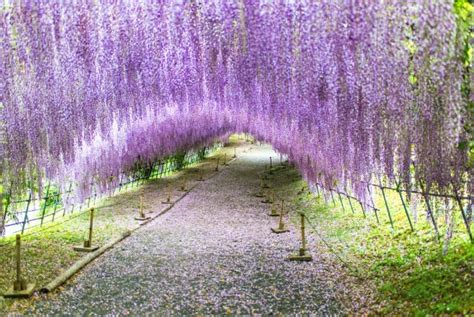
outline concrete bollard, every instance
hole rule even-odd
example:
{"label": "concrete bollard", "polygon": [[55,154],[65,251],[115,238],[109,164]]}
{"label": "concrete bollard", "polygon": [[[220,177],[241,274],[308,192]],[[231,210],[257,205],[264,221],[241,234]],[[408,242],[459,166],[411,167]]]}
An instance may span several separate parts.
{"label": "concrete bollard", "polygon": [[94,212],[94,208],[90,208],[90,219],[89,226],[88,239],[83,241],[83,246],[77,246],[73,247],[74,250],[80,252],[92,252],[98,249],[100,247],[98,246],[93,246],[92,243],[93,230]]}
{"label": "concrete bollard", "polygon": [[16,279],[13,284],[13,285],[3,296],[6,298],[27,298],[31,296],[34,292],[35,284],[33,283],[27,283],[25,279],[22,278],[21,273],[21,235],[17,233],[16,238],[16,259],[15,257],[16,265]]}

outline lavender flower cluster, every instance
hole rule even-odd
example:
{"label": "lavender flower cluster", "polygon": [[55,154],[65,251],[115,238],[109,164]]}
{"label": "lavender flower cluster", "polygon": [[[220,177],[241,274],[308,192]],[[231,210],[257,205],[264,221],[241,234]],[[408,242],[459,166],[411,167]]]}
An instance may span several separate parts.
{"label": "lavender flower cluster", "polygon": [[298,166],[308,180],[322,183],[329,187],[350,185],[359,197],[365,197],[365,188],[360,181],[369,180],[374,172],[386,174],[390,180],[400,174],[405,185],[413,174],[412,161],[416,163],[416,176],[430,186],[446,188],[472,172],[466,168],[467,152],[456,145],[468,137],[462,128],[467,102],[460,92],[465,68],[458,57],[463,48],[458,37],[452,1],[444,0],[351,1],[347,0],[293,1],[177,1],[25,1],[4,1],[0,11],[0,101],[3,138],[0,153],[3,164],[3,181],[8,185],[23,184],[29,179],[41,183],[45,177],[63,183],[74,180],[79,197],[89,194],[91,180],[96,180],[106,188],[108,182],[139,160],[145,161],[210,142],[215,138],[234,131],[244,131],[272,144]]}

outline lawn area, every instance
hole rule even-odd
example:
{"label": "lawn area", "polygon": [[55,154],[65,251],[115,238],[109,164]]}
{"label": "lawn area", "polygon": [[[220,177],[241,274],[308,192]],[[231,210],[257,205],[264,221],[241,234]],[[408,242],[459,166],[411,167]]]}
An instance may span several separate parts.
{"label": "lawn area", "polygon": [[[318,236],[318,240],[324,239],[320,246],[331,252],[336,253],[362,282],[368,290],[374,292],[377,299],[376,314],[407,314],[420,316],[438,314],[474,314],[474,244],[470,243],[460,214],[454,215],[454,233],[449,245],[445,246],[446,225],[441,216],[437,218],[441,236],[437,240],[428,218],[420,211],[412,233],[399,203],[394,195],[386,194],[394,222],[394,229],[391,229],[387,214],[383,208],[383,197],[378,193],[375,200],[376,206],[380,206],[379,215],[380,223],[378,225],[374,214],[370,213],[364,218],[361,208],[352,201],[354,208],[353,214],[349,207],[349,200],[342,198],[343,209],[338,198],[334,200],[336,204],[308,192],[302,195],[294,195],[306,183],[297,180],[285,191],[293,193],[295,210],[304,212],[311,223],[308,229]],[[292,221],[298,226],[299,218],[295,212]]]}

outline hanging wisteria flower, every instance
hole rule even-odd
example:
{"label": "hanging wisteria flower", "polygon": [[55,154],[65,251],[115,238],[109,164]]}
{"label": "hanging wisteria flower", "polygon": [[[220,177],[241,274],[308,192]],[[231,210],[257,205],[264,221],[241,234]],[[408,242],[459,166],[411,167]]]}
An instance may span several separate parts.
{"label": "hanging wisteria flower", "polygon": [[409,184],[413,160],[416,167],[416,176],[430,187],[447,188],[473,172],[467,168],[467,152],[456,145],[468,137],[462,127],[468,100],[460,93],[466,70],[457,56],[464,47],[459,43],[452,1],[447,0],[381,1],[358,2],[341,0],[299,1],[123,1],[26,1],[5,2],[0,9],[0,95],[3,142],[1,149],[4,183],[21,191],[25,179],[74,181],[80,197],[89,194],[92,179],[100,183],[129,169],[138,159],[146,161],[211,142],[214,138],[233,131],[245,131],[273,144],[277,150],[288,154],[310,181],[318,181],[329,187],[350,185],[359,197],[364,198],[366,191],[359,181],[372,179],[373,173],[384,173],[390,180],[400,174],[405,185]]}

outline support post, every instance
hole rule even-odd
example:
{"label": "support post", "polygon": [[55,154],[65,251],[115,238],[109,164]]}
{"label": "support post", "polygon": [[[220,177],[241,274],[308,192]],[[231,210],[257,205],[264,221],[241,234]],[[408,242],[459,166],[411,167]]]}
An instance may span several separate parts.
{"label": "support post", "polygon": [[339,199],[340,202],[343,210],[343,212],[345,212],[345,208],[343,202],[339,191],[337,191],[337,192]]}
{"label": "support post", "polygon": [[382,185],[380,177],[379,178],[379,184],[382,194],[384,202],[387,212],[391,226],[392,229],[394,229],[393,221],[391,215],[391,214],[386,197],[385,193],[384,188]]}
{"label": "support post", "polygon": [[372,205],[376,218],[377,224],[380,224],[379,218],[378,216],[377,209],[374,202],[372,195],[372,193],[370,189],[370,185],[368,183],[367,185],[367,190],[369,194],[369,196],[371,200]]}
{"label": "support post", "polygon": [[93,246],[92,243],[93,228],[94,214],[94,208],[90,208],[90,220],[88,234],[88,240],[84,240],[83,246],[77,246],[73,248],[75,251],[82,252],[92,252],[98,249],[100,247],[98,246]]}
{"label": "support post", "polygon": [[271,192],[267,192],[267,195],[266,195],[264,200],[260,201],[263,203],[267,203],[265,204],[272,203],[273,203],[274,195],[273,189]]}
{"label": "support post", "polygon": [[263,184],[263,180],[260,180],[260,187],[259,191],[255,194],[255,197],[261,198],[265,197],[265,195],[263,189],[264,188]]}
{"label": "support post", "polygon": [[58,204],[57,200],[59,200],[60,194],[57,194],[56,198],[58,198],[54,200],[54,206],[52,218],[52,222],[54,222],[56,213],[57,212]]}
{"label": "support post", "polygon": [[187,190],[188,192],[187,187],[187,181],[186,177],[183,177],[182,183],[181,184],[180,191],[186,192]]}
{"label": "support post", "polygon": [[293,261],[312,261],[312,257],[307,251],[306,241],[305,232],[305,215],[302,213],[300,214],[301,218],[301,247],[299,250],[298,254],[289,256],[288,260]]}
{"label": "support post", "polygon": [[430,217],[436,233],[436,237],[438,240],[440,236],[437,224],[433,214],[429,200],[429,196],[428,195],[425,191],[424,187],[421,181],[421,179],[419,182],[421,191],[422,191],[425,202],[427,206],[428,212],[428,213]]}
{"label": "support post", "polygon": [[410,218],[409,213],[404,200],[403,197],[403,196],[399,188],[400,184],[398,184],[397,189],[398,194],[399,194],[400,199],[402,203],[403,208],[408,221],[412,232],[414,231],[414,230],[411,219]]}
{"label": "support post", "polygon": [[4,295],[5,298],[27,298],[31,296],[33,292],[35,287],[35,283],[28,283],[22,278],[21,273],[21,235],[17,233],[16,238],[16,260],[15,258],[16,266],[16,279],[12,286]]}
{"label": "support post", "polygon": [[319,188],[318,183],[314,184],[317,186],[315,186],[316,188],[317,196],[320,197],[320,192]]}
{"label": "support post", "polygon": [[279,216],[279,213],[277,211],[277,205],[275,199],[275,194],[273,190],[272,191],[272,200],[271,211],[269,215],[270,216],[274,217]]}
{"label": "support post", "polygon": [[331,189],[329,189],[333,205],[336,206],[336,205],[333,195],[333,190]]}
{"label": "support post", "polygon": [[283,220],[284,206],[284,200],[282,200],[281,203],[281,208],[279,218],[279,223],[277,228],[271,228],[272,232],[278,234],[288,232],[290,231],[286,226]]}
{"label": "support post", "polygon": [[166,192],[167,190],[167,196],[165,201],[162,201],[162,204],[169,204],[173,203],[171,201],[172,188],[171,190],[171,184],[172,183],[168,182]]}
{"label": "support post", "polygon": [[348,194],[347,196],[349,203],[352,213],[353,214],[355,214],[353,206],[351,200],[351,198]]}
{"label": "support post", "polygon": [[468,235],[472,244],[474,242],[471,230],[470,231],[470,226],[466,215],[460,198],[456,189],[455,192],[456,200],[460,209],[463,219]]}
{"label": "support post", "polygon": [[360,201],[358,201],[361,207],[361,209],[363,213],[364,218],[366,218],[366,214],[365,209],[362,202]]}
{"label": "support post", "polygon": [[144,194],[140,195],[140,200],[139,211],[138,209],[139,214],[137,218],[136,216],[134,219],[140,221],[145,221],[151,219],[150,217],[147,217],[144,211],[143,202],[143,195]]}

